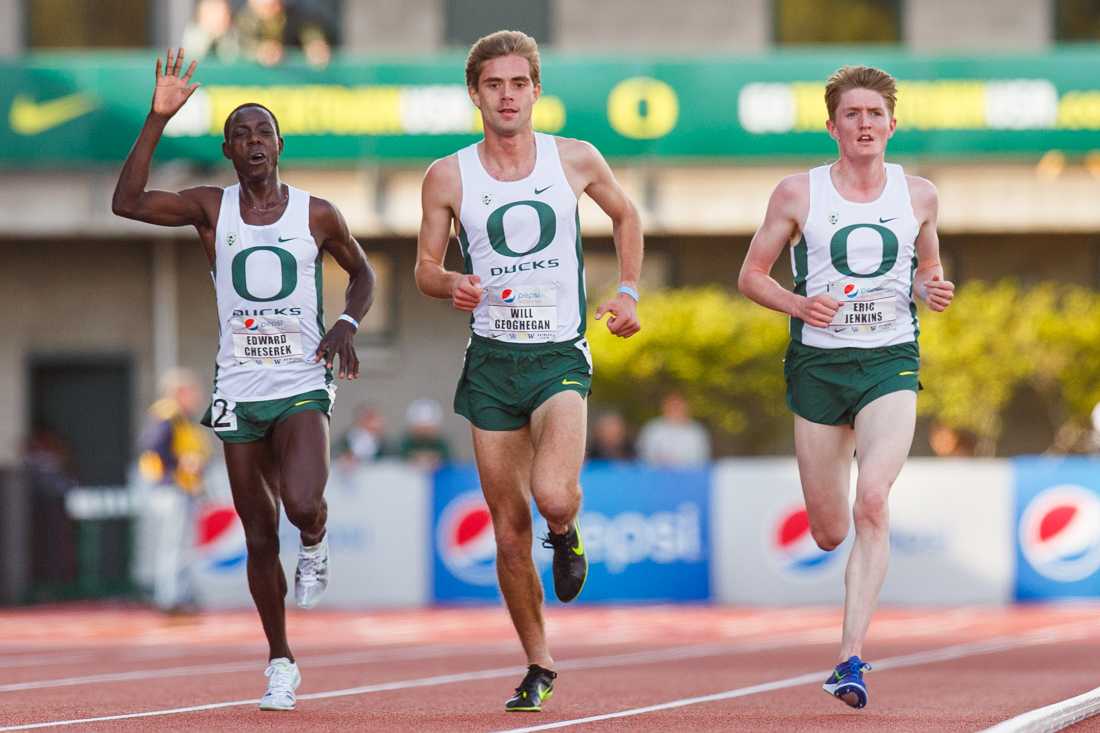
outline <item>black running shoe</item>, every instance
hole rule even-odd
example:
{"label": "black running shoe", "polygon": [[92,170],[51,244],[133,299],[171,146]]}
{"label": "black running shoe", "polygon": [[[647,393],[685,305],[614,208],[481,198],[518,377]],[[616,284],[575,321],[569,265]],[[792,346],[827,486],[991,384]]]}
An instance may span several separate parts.
{"label": "black running shoe", "polygon": [[529,668],[519,687],[514,690],[516,694],[505,703],[505,711],[510,712],[540,712],[542,703],[552,697],[553,691],[553,684],[558,674],[533,663]]}
{"label": "black running shoe", "polygon": [[579,523],[575,520],[567,533],[559,535],[548,529],[548,533],[542,542],[543,547],[554,549],[553,564],[553,574],[555,590],[558,599],[563,602],[570,602],[579,595],[586,581],[588,569],[588,563],[579,529]]}

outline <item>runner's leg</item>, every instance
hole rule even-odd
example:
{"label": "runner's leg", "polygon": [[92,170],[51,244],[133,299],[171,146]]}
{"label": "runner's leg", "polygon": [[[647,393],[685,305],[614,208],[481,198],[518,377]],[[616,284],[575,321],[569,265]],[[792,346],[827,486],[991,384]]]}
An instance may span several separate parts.
{"label": "runner's leg", "polygon": [[327,517],[327,504],[323,495],[329,472],[329,421],[325,414],[317,410],[305,410],[291,415],[275,424],[272,433],[277,468],[280,478],[281,497],[288,520],[301,532],[301,544],[308,547],[318,544],[325,536]]}
{"label": "runner's leg", "polygon": [[851,465],[855,449],[854,432],[847,425],[827,425],[815,423],[795,415],[794,433],[796,454],[801,482],[812,534],[819,547],[827,551],[833,550],[843,542],[848,533],[850,511],[848,501],[850,487]]}
{"label": "runner's leg", "polygon": [[511,618],[529,662],[551,670],[553,663],[547,646],[542,612],[543,590],[532,556],[533,531],[530,504],[531,497],[529,484],[532,460],[531,432],[528,427],[512,431],[490,431],[472,427],[474,448],[482,488],[492,516],[497,549],[497,570],[502,592]]}
{"label": "runner's leg", "polygon": [[885,577],[889,558],[889,520],[888,499],[890,490],[908,456],[914,432],[916,409],[916,392],[905,390],[887,394],[871,402],[857,414],[855,428],[858,470],[856,500],[853,512],[856,534],[845,576],[846,589],[843,633],[840,657],[842,661],[853,655],[861,655],[863,641]]}
{"label": "runner's leg", "polygon": [[568,532],[580,509],[582,497],[579,476],[585,453],[587,407],[585,399],[576,391],[562,391],[550,397],[532,413],[531,430],[535,450],[531,476],[531,487],[537,507],[553,532],[560,534]]}
{"label": "runner's leg", "polygon": [[224,443],[224,452],[235,508],[242,522],[247,546],[247,569],[249,588],[258,611],[269,646],[269,659],[285,657],[294,661],[286,639],[284,599],[287,591],[287,584],[279,558],[278,522],[279,518],[278,487],[270,467],[269,447],[266,440],[244,443]]}

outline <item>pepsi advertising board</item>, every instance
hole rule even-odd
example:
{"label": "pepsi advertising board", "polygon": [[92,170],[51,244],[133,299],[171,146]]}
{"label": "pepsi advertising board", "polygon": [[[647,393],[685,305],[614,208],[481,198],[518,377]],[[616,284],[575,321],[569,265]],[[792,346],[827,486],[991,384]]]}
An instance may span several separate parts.
{"label": "pepsi advertising board", "polygon": [[1016,599],[1021,600],[1045,600],[1061,598],[1100,597],[1100,461],[1083,458],[1023,458],[1014,461],[1016,489]]}
{"label": "pepsi advertising board", "polygon": [[[883,603],[910,604],[999,604],[1009,601],[1012,593],[1012,537],[1011,467],[1005,461],[914,459],[907,464],[892,488],[890,499],[890,568],[880,597]],[[845,569],[854,537],[852,528],[841,545],[829,553],[819,548],[812,535],[794,459],[723,460],[716,465],[711,515],[715,526],[714,590],[717,601],[744,604],[836,604],[843,601]],[[853,466],[849,501],[855,500],[857,472]]]}
{"label": "pepsi advertising board", "polygon": [[[400,464],[380,463],[350,470],[334,465],[325,492],[328,509],[327,533],[331,556],[330,563],[331,581],[320,608],[363,608],[420,606],[428,603],[428,548],[424,538],[427,534],[429,478],[422,472]],[[228,498],[205,505],[197,518],[196,554],[194,560],[195,583],[201,606],[212,609],[249,608],[252,603],[247,583],[245,538],[241,522]],[[293,579],[300,540],[298,531],[282,514],[280,524],[280,559],[288,579]],[[229,492],[224,468],[211,474],[208,488],[212,496],[228,497]]]}
{"label": "pepsi advertising board", "polygon": [[[711,478],[709,470],[664,471],[630,465],[592,462],[584,468],[581,478],[584,500],[580,519],[584,544],[589,558],[589,576],[577,602],[698,602],[710,600],[710,529],[708,517]],[[436,473],[433,502],[433,599],[442,603],[494,602],[500,599],[496,573],[496,548],[491,518],[483,498],[476,468],[454,465]],[[534,511],[534,556],[549,602],[555,604],[551,567],[552,551],[542,547],[537,537],[546,534],[546,522]]]}

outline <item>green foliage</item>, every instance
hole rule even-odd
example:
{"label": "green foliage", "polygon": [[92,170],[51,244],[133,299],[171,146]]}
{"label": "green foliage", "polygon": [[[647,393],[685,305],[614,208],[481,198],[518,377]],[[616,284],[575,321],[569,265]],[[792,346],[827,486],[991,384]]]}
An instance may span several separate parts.
{"label": "green foliage", "polygon": [[695,414],[724,435],[737,437],[747,451],[765,450],[791,425],[785,407],[782,359],[788,336],[787,318],[715,287],[672,290],[647,295],[638,306],[643,330],[627,340],[612,336],[601,322],[591,321],[589,336],[595,361],[594,401],[615,406],[636,424],[658,413],[661,396],[673,390],[683,393]]}
{"label": "green foliage", "polygon": [[[1084,288],[1046,283],[1024,289],[1013,281],[973,282],[959,289],[951,308],[940,314],[921,308],[921,380],[927,387],[917,402],[920,415],[977,436],[979,453],[992,456],[1005,429],[1003,415],[1016,394],[1026,387],[1041,395],[1048,410],[1035,418],[1049,423],[1057,436],[1051,450],[1068,451],[1080,446],[1093,407],[1100,401],[1100,294]],[[696,414],[717,432],[718,443],[748,453],[775,450],[790,433],[790,420],[785,403],[782,360],[788,337],[787,318],[716,287],[670,290],[646,296],[638,307],[643,330],[628,340],[611,336],[603,325],[593,320],[588,333],[596,360],[595,402],[616,407],[637,424],[657,414],[661,395],[676,389],[684,394]]]}

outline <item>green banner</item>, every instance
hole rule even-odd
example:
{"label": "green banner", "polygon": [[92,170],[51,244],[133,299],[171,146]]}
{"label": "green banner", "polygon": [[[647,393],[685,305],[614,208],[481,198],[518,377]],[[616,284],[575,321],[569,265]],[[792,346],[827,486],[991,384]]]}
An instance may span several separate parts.
{"label": "green banner", "polygon": [[[1034,159],[1053,149],[1076,155],[1100,149],[1100,50],[1066,49],[1039,56],[933,57],[890,52],[777,53],[762,57],[692,59],[543,57],[543,95],[535,110],[536,129],[592,141],[608,158],[710,161],[794,157],[823,160],[834,153],[836,147],[824,131],[823,80],[841,64],[856,63],[880,66],[899,78],[898,130],[890,145],[891,155],[962,159],[992,157]],[[221,162],[221,129],[228,111],[244,101],[260,101],[275,110],[287,143],[284,159],[339,165],[366,163],[419,164],[478,139],[480,119],[463,86],[463,58],[451,55],[418,62],[375,62],[343,58],[321,72],[294,62],[274,69],[202,61],[194,78],[203,85],[168,127],[157,160],[182,159],[210,163]],[[154,55],[150,53],[119,55],[77,54],[34,56],[0,63],[0,167],[77,167],[90,164],[116,164],[126,156],[147,111],[152,92]]]}

